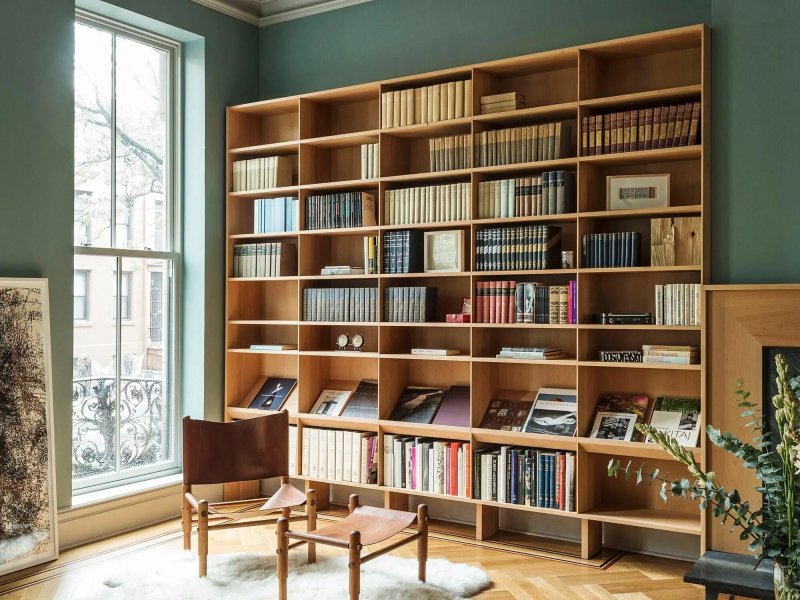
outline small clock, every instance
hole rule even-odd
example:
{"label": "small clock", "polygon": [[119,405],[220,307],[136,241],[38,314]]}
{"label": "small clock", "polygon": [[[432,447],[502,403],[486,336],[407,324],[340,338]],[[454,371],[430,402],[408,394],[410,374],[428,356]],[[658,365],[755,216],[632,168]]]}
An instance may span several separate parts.
{"label": "small clock", "polygon": [[361,351],[364,344],[364,339],[362,334],[354,334],[351,338],[351,345],[355,351]]}
{"label": "small clock", "polygon": [[337,350],[345,350],[348,345],[349,340],[347,334],[341,334],[337,337],[336,342]]}

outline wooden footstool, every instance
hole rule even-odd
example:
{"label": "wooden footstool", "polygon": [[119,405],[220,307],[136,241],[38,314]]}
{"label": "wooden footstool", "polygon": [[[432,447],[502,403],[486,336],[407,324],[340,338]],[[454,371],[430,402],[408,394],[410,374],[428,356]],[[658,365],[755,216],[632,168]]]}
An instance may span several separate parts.
{"label": "wooden footstool", "polygon": [[[362,564],[415,540],[417,541],[418,577],[423,583],[426,578],[426,570],[428,539],[428,510],[425,504],[419,505],[416,513],[359,505],[358,495],[353,494],[349,500],[349,515],[340,521],[317,530],[304,532],[288,530],[289,520],[280,517],[277,522],[277,574],[279,582],[279,600],[287,600],[288,551],[305,543],[309,544],[309,562],[316,562],[315,544],[322,544],[347,549],[349,553],[349,582],[350,600],[358,600],[360,592],[360,568]],[[417,533],[363,557],[361,553],[363,546],[380,543],[398,534],[411,525],[417,520]],[[299,540],[289,545],[289,539]]]}

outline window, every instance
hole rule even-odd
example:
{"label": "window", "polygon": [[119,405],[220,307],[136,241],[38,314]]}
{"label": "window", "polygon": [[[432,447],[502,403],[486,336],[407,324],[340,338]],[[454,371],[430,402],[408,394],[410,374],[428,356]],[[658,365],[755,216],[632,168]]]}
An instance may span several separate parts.
{"label": "window", "polygon": [[75,270],[74,275],[73,308],[73,319],[77,321],[85,321],[89,319],[88,304],[89,274],[89,270]]}
{"label": "window", "polygon": [[[75,98],[74,289],[73,410],[73,489],[81,492],[177,471],[179,466],[177,386],[176,308],[179,285],[175,267],[180,263],[179,192],[179,84],[180,46],[174,42],[80,11],[75,24]],[[92,323],[85,323],[91,306]]]}

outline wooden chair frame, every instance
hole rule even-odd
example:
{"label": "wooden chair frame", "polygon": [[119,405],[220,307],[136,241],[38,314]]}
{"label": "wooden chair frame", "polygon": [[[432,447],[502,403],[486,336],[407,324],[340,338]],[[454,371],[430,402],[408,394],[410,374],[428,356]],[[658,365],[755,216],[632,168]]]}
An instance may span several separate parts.
{"label": "wooden chair frame", "polygon": [[[208,541],[208,532],[213,530],[268,525],[274,525],[281,521],[288,522],[306,521],[308,532],[316,529],[317,507],[315,489],[306,490],[304,501],[286,506],[266,507],[285,487],[290,485],[288,476],[281,476],[281,489],[271,498],[261,498],[227,502],[210,503],[193,495],[191,485],[183,484],[182,509],[182,521],[184,550],[191,550],[191,533],[193,524],[197,523],[198,539],[199,577],[207,577]],[[316,561],[316,547],[311,543],[308,548],[308,560],[311,564]],[[298,512],[304,505],[306,510],[298,515]],[[285,504],[279,498],[277,504]],[[218,523],[211,522],[218,519]],[[279,511],[279,515],[274,514]]]}
{"label": "wooden chair frame", "polygon": [[[288,552],[292,549],[308,543],[308,561],[313,564],[316,560],[316,543],[328,545],[348,550],[349,590],[349,600],[358,600],[360,593],[360,570],[362,564],[416,540],[417,544],[418,578],[421,582],[426,582],[426,569],[428,550],[428,507],[424,504],[419,504],[415,518],[410,522],[417,521],[417,532],[406,538],[384,547],[368,555],[362,557],[362,532],[357,530],[350,531],[347,540],[325,536],[315,533],[310,528],[308,532],[300,532],[288,530],[290,519],[281,517],[277,521],[277,572],[279,584],[279,600],[288,600],[287,582],[288,576]],[[354,494],[349,497],[348,511],[351,517],[359,507],[358,495]],[[388,539],[401,532],[408,525],[404,525],[398,529],[382,539]],[[295,543],[289,544],[289,539],[297,539]],[[348,516],[341,523],[347,523]]]}

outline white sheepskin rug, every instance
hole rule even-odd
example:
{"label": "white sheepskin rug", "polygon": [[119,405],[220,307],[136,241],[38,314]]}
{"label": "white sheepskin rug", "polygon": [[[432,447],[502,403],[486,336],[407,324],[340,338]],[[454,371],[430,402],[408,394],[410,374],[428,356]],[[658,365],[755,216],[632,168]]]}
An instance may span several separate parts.
{"label": "white sheepskin rug", "polygon": [[[209,556],[208,577],[204,579],[197,578],[197,554],[169,549],[157,549],[122,557],[95,565],[91,571],[82,570],[82,591],[73,596],[73,600],[265,600],[278,598],[278,586],[275,574],[275,557],[256,554],[222,554]],[[492,581],[483,570],[474,566],[452,563],[444,559],[428,559],[426,584],[417,581],[417,560],[385,555],[362,565],[361,600],[457,600],[471,597],[490,586]],[[345,557],[319,558],[315,565],[305,564],[305,552],[299,552],[290,561],[288,584],[288,600],[342,600],[348,597],[348,575]]]}

